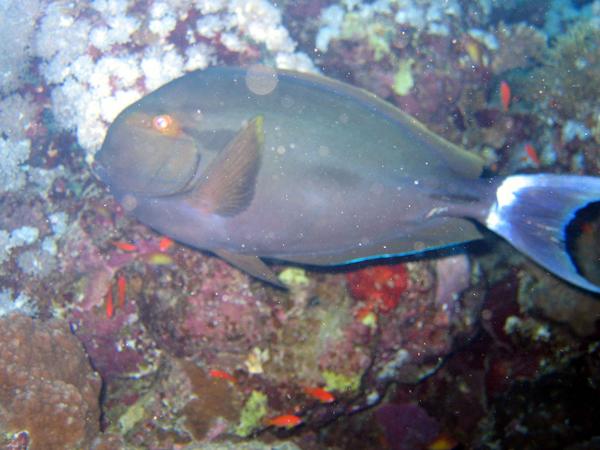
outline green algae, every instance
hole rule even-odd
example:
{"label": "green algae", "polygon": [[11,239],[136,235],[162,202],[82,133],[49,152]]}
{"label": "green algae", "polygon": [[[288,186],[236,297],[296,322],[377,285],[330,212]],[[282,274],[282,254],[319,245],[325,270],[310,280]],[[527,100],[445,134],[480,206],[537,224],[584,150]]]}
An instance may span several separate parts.
{"label": "green algae", "polygon": [[322,375],[326,383],[325,389],[329,391],[335,391],[342,392],[347,391],[354,392],[358,390],[360,386],[360,382],[361,378],[360,374],[352,375],[351,376],[344,374],[338,373],[331,371],[325,370]]}
{"label": "green algae", "polygon": [[148,398],[142,398],[126,410],[120,417],[118,421],[121,432],[124,435],[128,433],[139,422],[144,419],[146,412],[146,405]]}
{"label": "green algae", "polygon": [[414,64],[414,59],[406,59],[398,62],[398,67],[394,77],[394,82],[392,86],[395,93],[401,96],[407,95],[410,91],[414,85],[414,78],[412,72],[412,67]]}
{"label": "green algae", "polygon": [[260,426],[262,419],[267,415],[267,396],[263,393],[259,391],[253,391],[245,403],[241,413],[239,425],[235,429],[236,434],[242,437],[247,437]]}
{"label": "green algae", "polygon": [[375,329],[377,325],[377,316],[374,312],[369,312],[360,320],[362,324],[373,329]]}
{"label": "green algae", "polygon": [[278,277],[280,281],[289,286],[307,286],[310,280],[306,274],[305,270],[301,268],[292,267],[288,267],[281,272]]}

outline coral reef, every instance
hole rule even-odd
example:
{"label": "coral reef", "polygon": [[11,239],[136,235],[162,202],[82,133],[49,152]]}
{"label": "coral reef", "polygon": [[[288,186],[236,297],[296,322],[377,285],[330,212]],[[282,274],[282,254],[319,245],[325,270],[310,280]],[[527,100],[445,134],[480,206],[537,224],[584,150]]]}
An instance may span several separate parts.
{"label": "coral reef", "polygon": [[[564,285],[491,236],[482,244],[419,258],[316,271],[298,267],[272,266],[290,290],[278,290],[252,279],[222,261],[173,242],[131,219],[93,176],[93,157],[111,120],[127,104],[182,73],[216,64],[247,65],[257,63],[324,73],[362,87],[405,109],[438,133],[486,158],[491,174],[537,171],[600,174],[600,115],[596,104],[600,1],[568,2],[387,0],[282,2],[223,0],[101,0],[90,2],[11,0],[0,5],[0,69],[0,180],[0,445],[9,448],[95,448],[318,449],[397,448],[507,447],[543,448],[590,448],[598,442],[593,413],[597,396],[598,298]],[[598,221],[586,223],[577,250],[588,259],[593,275]],[[502,99],[500,85],[509,87],[508,99]]]}
{"label": "coral reef", "polygon": [[100,378],[91,368],[86,355],[77,339],[70,332],[68,323],[60,320],[41,322],[19,314],[13,314],[0,319],[0,422],[5,433],[28,432],[31,450],[75,448],[89,448],[100,429],[100,410],[99,406]]}
{"label": "coral reef", "polygon": [[[370,268],[360,281],[362,292],[378,292],[380,280],[371,276],[373,271],[384,274],[391,270],[398,274],[397,290],[387,291],[387,303],[380,303],[377,297],[362,297],[352,302],[344,293],[343,277],[329,275],[315,284],[311,275],[308,284],[297,283],[290,296],[248,284],[222,262],[191,254],[178,263],[195,268],[195,277],[183,278],[168,268],[158,284],[148,283],[138,299],[144,325],[162,348],[174,356],[185,356],[207,370],[217,369],[235,377],[236,389],[267,393],[269,415],[273,416],[293,409],[305,411],[305,423],[318,423],[371,404],[384,394],[388,383],[395,378],[413,382],[428,374],[454,345],[469,335],[478,307],[477,296],[474,290],[468,296],[476,301],[459,302],[460,295],[469,287],[470,268],[461,255],[432,265],[416,264]],[[317,407],[311,399],[300,393],[302,386],[320,386],[334,394],[337,404],[336,408]],[[457,267],[456,276],[435,286],[436,269],[447,274],[450,267]],[[234,429],[222,423],[223,432],[249,434],[246,427]],[[173,298],[169,286],[178,284],[181,298]],[[373,317],[369,321],[364,312],[366,305],[373,305],[368,313]],[[348,275],[355,282],[360,275]],[[263,394],[247,393],[253,398]],[[190,406],[186,411],[198,411]]]}

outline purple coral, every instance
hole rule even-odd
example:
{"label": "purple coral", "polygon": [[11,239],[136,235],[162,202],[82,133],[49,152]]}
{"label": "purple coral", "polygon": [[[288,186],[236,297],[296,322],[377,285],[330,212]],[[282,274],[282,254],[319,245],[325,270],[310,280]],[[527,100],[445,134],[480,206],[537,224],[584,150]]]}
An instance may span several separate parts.
{"label": "purple coral", "polygon": [[440,430],[439,424],[431,417],[427,413],[424,409],[414,404],[406,403],[404,404],[386,404],[377,409],[375,416],[378,422],[383,428],[385,437],[390,450],[416,450],[426,448],[428,444],[432,443],[438,435]]}

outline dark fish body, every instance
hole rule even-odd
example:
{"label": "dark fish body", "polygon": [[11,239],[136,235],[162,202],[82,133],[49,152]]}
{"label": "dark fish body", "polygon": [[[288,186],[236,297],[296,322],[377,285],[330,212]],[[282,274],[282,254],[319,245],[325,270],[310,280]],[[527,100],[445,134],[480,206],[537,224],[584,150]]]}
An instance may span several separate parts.
{"label": "dark fish body", "polygon": [[479,221],[505,237],[550,270],[587,289],[599,289],[578,274],[562,243],[550,255],[527,237],[519,244],[521,229],[516,230],[509,224],[524,212],[513,199],[520,195],[537,204],[524,193],[549,196],[558,185],[562,192],[581,191],[584,184],[586,195],[564,194],[564,208],[553,225],[559,235],[576,210],[600,197],[600,182],[593,177],[520,176],[499,180],[481,180],[482,161],[425,129],[419,122],[369,93],[327,78],[282,71],[249,72],[235,68],[215,68],[187,75],[168,84],[127,108],[114,122],[97,157],[98,172],[124,206],[146,224],[187,244],[214,252],[256,276],[276,283],[276,278],[262,262],[261,257],[318,265],[347,263],[374,258],[419,252],[481,238],[472,220]]}

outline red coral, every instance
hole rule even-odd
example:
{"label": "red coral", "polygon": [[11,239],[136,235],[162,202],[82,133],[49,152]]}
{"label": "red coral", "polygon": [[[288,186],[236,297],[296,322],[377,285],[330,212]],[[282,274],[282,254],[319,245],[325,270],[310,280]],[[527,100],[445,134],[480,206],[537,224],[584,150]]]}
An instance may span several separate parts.
{"label": "red coral", "polygon": [[346,276],[351,294],[356,299],[366,302],[367,306],[371,306],[384,313],[388,313],[396,308],[402,294],[408,288],[408,272],[404,264],[397,264],[395,265],[389,265],[373,266],[347,274]]}

